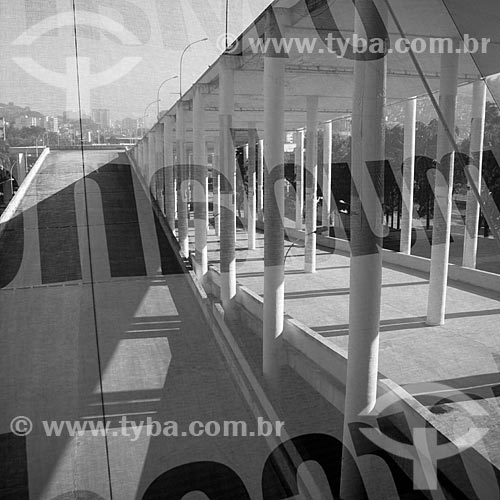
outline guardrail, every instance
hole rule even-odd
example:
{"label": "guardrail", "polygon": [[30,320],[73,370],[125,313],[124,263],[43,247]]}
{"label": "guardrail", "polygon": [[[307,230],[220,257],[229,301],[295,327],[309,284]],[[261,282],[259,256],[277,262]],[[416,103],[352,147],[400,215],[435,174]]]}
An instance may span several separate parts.
{"label": "guardrail", "polygon": [[0,238],[6,226],[6,222],[10,220],[15,214],[23,198],[36,176],[39,172],[46,158],[50,152],[50,148],[45,148],[39,157],[14,195],[7,206],[5,210],[0,217]]}
{"label": "guardrail", "polygon": [[[103,150],[126,150],[130,145],[117,144],[113,145],[84,145],[82,149],[90,151]],[[51,150],[66,151],[81,151],[81,145],[76,145],[74,146],[51,146]]]}

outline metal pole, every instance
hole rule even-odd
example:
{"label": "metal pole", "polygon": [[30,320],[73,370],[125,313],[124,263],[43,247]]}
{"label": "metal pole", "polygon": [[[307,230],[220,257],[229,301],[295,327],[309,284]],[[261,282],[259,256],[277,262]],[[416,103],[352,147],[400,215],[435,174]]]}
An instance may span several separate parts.
{"label": "metal pole", "polygon": [[190,43],[184,48],[182,53],[181,56],[179,66],[179,94],[181,101],[182,99],[182,64],[184,56],[188,49],[194,45],[201,42],[206,41],[209,39],[205,37],[205,38],[200,39]]}
{"label": "metal pole", "polygon": [[175,79],[179,77],[176,75],[171,77],[170,77],[163,81],[158,88],[157,93],[157,119],[161,118],[160,117],[160,91],[163,85],[169,81]]}

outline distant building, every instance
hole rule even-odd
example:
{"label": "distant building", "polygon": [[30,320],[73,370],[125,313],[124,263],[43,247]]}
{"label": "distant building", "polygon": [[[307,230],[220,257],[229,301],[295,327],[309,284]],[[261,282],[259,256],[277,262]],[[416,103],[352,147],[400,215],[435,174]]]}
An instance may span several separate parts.
{"label": "distant building", "polygon": [[59,121],[58,117],[48,116],[46,117],[45,118],[45,123],[44,127],[47,131],[52,132],[58,133],[59,129]]}
{"label": "distant building", "polygon": [[45,116],[39,113],[35,112],[30,112],[26,113],[20,115],[15,118],[15,122],[14,127],[20,129],[27,127],[45,127]]}
{"label": "distant building", "polygon": [[109,129],[110,127],[110,113],[108,109],[93,109],[92,112],[92,121],[96,124],[102,129]]}
{"label": "distant building", "polygon": [[136,133],[140,125],[139,120],[128,117],[124,119],[123,118],[121,125],[122,131],[126,133],[131,136],[135,136]]}
{"label": "distant building", "polygon": [[80,117],[79,112],[75,111],[65,111],[63,114],[63,118],[65,121],[74,120],[79,120]]}

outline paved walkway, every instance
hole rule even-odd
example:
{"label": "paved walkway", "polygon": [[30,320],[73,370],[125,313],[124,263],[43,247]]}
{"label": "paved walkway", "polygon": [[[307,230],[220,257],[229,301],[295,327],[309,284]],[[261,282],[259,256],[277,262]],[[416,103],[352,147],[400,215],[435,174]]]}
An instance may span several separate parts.
{"label": "paved walkway", "polygon": [[[125,157],[113,152],[89,152],[85,154],[85,190],[80,152],[51,153],[0,239],[0,451],[0,498],[45,500],[69,498],[106,499],[140,499],[150,483],[167,470],[201,461],[214,461],[227,465],[242,479],[252,498],[260,498],[262,465],[270,452],[263,438],[199,437],[153,437],[145,432],[133,439],[130,428],[121,435],[120,420],[176,422],[180,433],[186,431],[191,421],[245,421],[252,430],[257,423],[227,371],[227,366],[205,322],[187,281],[155,220],[148,200]],[[71,438],[64,430],[61,437],[46,437],[42,421],[107,422],[111,430],[106,439],[87,430]],[[21,415],[31,418],[34,430],[27,438],[15,437],[10,430],[10,420]],[[181,477],[184,485],[204,478],[187,471]]]}

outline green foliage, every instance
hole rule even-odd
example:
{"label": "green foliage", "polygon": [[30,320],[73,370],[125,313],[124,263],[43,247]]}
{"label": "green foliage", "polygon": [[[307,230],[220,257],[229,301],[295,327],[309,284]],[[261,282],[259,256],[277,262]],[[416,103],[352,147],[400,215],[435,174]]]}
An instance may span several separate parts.
{"label": "green foliage", "polygon": [[38,137],[43,136],[46,132],[44,128],[38,127],[24,127],[20,129],[17,129],[10,125],[6,132],[6,140],[9,146],[14,147],[18,147],[31,146],[35,145],[35,142]]}

